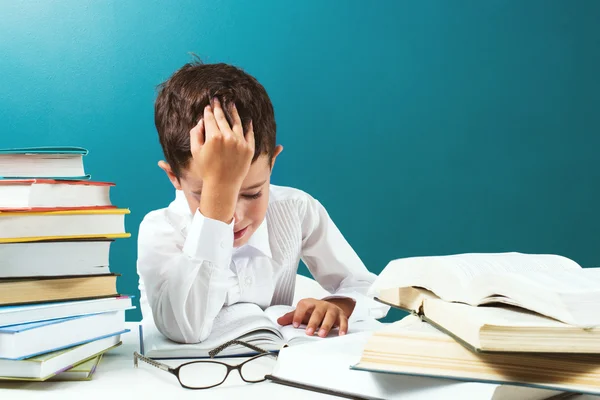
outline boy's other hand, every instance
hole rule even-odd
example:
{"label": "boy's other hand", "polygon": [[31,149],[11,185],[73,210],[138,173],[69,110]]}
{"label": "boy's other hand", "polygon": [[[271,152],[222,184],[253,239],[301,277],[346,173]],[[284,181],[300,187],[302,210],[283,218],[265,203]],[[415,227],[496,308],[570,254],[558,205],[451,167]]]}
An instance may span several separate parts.
{"label": "boy's other hand", "polygon": [[248,131],[244,136],[242,123],[235,104],[231,104],[232,127],[228,122],[219,100],[214,97],[213,104],[205,107],[203,117],[199,122],[190,132],[190,144],[192,156],[192,161],[190,167],[202,180],[202,193],[200,203],[200,210],[204,216],[230,223],[233,217],[238,196],[242,183],[249,170],[255,150],[254,134],[251,122]]}
{"label": "boy's other hand", "polygon": [[299,300],[296,310],[290,312],[284,315],[276,321],[282,326],[293,324],[296,328],[303,324],[307,325],[306,330],[306,334],[311,336],[318,330],[319,337],[326,337],[333,327],[339,327],[339,335],[345,335],[348,330],[348,318],[351,314],[355,305],[354,300],[347,298],[338,298],[327,300],[319,300],[311,298]]}

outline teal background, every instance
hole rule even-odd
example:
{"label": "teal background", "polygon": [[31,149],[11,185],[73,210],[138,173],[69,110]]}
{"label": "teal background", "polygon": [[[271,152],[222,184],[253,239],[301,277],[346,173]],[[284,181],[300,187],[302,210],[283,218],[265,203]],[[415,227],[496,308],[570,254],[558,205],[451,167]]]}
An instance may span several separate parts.
{"label": "teal background", "polygon": [[[515,251],[560,253],[586,266],[598,266],[600,173],[597,162],[600,122],[600,1],[505,0],[469,1],[248,1],[166,1],[0,0],[0,146],[79,145],[91,150],[84,162],[93,179],[115,181],[114,204],[132,209],[126,225],[133,238],[116,242],[111,258],[112,270],[122,273],[120,292],[137,295],[136,236],[140,221],[148,211],[166,206],[173,197],[172,187],[155,164],[162,156],[153,123],[154,87],[191,58],[189,52],[197,53],[206,62],[228,62],[241,66],[263,82],[274,102],[278,126],[278,141],[286,147],[274,170],[273,183],[301,187],[323,202],[344,234],[371,270],[378,273],[390,259],[407,256],[473,252]],[[140,318],[137,310],[127,318]]]}

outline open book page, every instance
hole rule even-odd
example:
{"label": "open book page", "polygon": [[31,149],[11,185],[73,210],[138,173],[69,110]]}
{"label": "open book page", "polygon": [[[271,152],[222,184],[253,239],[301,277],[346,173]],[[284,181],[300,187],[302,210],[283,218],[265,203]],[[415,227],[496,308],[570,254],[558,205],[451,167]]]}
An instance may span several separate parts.
{"label": "open book page", "polygon": [[580,265],[569,259],[561,256],[543,254],[539,255],[514,253],[472,253],[441,256],[416,257],[394,260],[389,263],[379,276],[369,292],[375,296],[381,289],[414,286],[421,287],[429,290],[445,300],[472,303],[467,287],[475,277],[484,274],[512,272],[521,273],[529,271],[557,271],[581,269]]}
{"label": "open book page", "polygon": [[[501,274],[478,275],[467,288],[471,295],[470,304],[475,305],[488,303],[485,298],[499,294],[507,297],[507,303],[519,306],[559,320],[572,325],[587,327],[600,326],[600,315],[597,311],[600,307],[600,268],[585,268],[554,271],[531,270]],[[495,298],[496,301],[505,302],[500,298]]]}
{"label": "open book page", "polygon": [[[333,328],[325,338],[318,337],[317,332],[312,336],[306,335],[306,325],[302,324],[298,328],[294,328],[293,325],[281,326],[277,324],[277,319],[287,313],[294,310],[295,307],[279,305],[269,307],[265,310],[265,314],[275,326],[277,326],[286,343],[293,345],[311,341],[317,341],[339,336],[339,328]],[[350,321],[348,327],[348,334],[352,334],[367,331],[373,331],[381,328],[384,324],[372,318],[365,318],[361,320]]]}
{"label": "open book page", "polygon": [[600,328],[586,329],[564,323],[524,309],[515,307],[476,307],[459,303],[452,303],[437,299],[424,301],[424,313],[427,319],[452,335],[456,336],[474,347],[483,351],[518,352],[571,353],[597,353],[600,346]]}
{"label": "open book page", "polygon": [[293,325],[281,326],[277,323],[278,318],[289,312],[294,311],[295,307],[283,305],[276,305],[270,307],[265,310],[265,314],[274,325],[278,327],[279,331],[284,339],[285,343],[290,343],[294,339],[307,340],[305,341],[321,339],[317,336],[309,337],[306,333],[306,325],[304,324],[295,329]]}
{"label": "open book page", "polygon": [[[201,343],[189,344],[182,344],[171,341],[161,334],[156,327],[152,319],[143,320],[143,337],[145,352],[152,357],[168,357],[172,358],[181,357],[206,357],[209,351],[230,340],[239,339],[250,341],[258,345],[265,346],[269,343],[282,342],[278,328],[258,305],[250,303],[239,303],[228,307],[224,307],[215,318],[213,328],[209,337]],[[251,352],[251,350],[239,347],[231,347],[228,353],[235,354],[241,354]]]}

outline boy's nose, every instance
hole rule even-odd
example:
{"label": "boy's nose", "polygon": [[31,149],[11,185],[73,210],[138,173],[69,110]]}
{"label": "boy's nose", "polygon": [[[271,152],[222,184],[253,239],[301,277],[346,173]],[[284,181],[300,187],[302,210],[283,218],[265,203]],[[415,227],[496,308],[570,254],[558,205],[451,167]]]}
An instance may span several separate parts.
{"label": "boy's nose", "polygon": [[236,223],[242,220],[243,216],[243,214],[238,206],[236,206],[236,208],[234,212],[234,219],[235,223]]}

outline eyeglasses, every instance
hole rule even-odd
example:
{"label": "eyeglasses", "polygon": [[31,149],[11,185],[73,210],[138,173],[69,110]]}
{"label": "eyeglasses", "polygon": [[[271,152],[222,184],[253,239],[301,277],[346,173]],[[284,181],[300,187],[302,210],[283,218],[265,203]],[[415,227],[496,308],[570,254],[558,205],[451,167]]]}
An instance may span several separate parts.
{"label": "eyeglasses", "polygon": [[134,351],[134,366],[138,368],[138,360],[143,361],[153,366],[170,373],[176,376],[182,387],[189,389],[206,389],[218,386],[225,382],[231,371],[236,370],[238,371],[243,381],[250,383],[258,383],[266,380],[265,376],[272,373],[276,363],[277,355],[245,342],[234,340],[224,344],[209,352],[209,356],[213,358],[229,346],[236,344],[244,346],[260,353],[237,365],[231,365],[223,362],[211,360],[199,360],[186,363],[174,368],[146,357]]}

